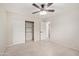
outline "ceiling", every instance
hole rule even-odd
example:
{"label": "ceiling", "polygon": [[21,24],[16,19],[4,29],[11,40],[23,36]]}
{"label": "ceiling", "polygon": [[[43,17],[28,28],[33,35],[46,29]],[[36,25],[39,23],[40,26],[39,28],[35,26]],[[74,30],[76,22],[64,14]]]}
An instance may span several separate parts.
{"label": "ceiling", "polygon": [[[29,13],[30,14],[34,11],[40,10],[35,7],[31,5],[33,4],[31,3],[8,3],[2,4],[1,2],[0,7],[1,7],[9,11],[16,12]],[[39,2],[37,5],[41,6],[40,5]],[[54,8],[52,7],[53,5],[49,8]]]}
{"label": "ceiling", "polygon": [[[32,3],[0,3],[0,7],[3,8],[8,11],[20,13],[27,15],[32,15],[32,12],[39,10],[40,9],[38,9],[33,6],[32,7]],[[54,3],[53,5],[48,8],[53,9],[55,9],[55,12],[53,13],[47,12],[49,13],[45,16],[49,17],[47,16],[53,16],[53,14],[61,12],[64,10],[69,9],[67,8],[72,8],[70,9],[74,8],[74,5],[76,9],[76,7],[79,8],[79,4],[77,3]],[[36,16],[40,15],[37,13],[38,14],[33,14]],[[39,3],[36,4],[41,5]]]}

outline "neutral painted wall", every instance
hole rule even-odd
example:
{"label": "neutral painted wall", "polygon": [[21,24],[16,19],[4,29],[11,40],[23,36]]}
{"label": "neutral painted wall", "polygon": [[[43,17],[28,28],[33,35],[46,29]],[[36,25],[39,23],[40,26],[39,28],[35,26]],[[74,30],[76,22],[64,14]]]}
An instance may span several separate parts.
{"label": "neutral painted wall", "polygon": [[8,12],[8,17],[9,25],[8,23],[9,27],[9,41],[8,41],[10,45],[18,44],[25,43],[25,21],[33,21],[34,23],[34,41],[39,40],[39,22],[37,20],[36,21],[34,17],[26,16],[23,15],[19,13],[12,12]]}
{"label": "neutral painted wall", "polygon": [[8,31],[7,26],[7,12],[5,10],[1,9],[0,10],[0,55],[2,55],[6,46],[7,46],[7,40],[8,38],[7,33],[8,35],[7,29]]}
{"label": "neutral painted wall", "polygon": [[58,43],[67,47],[74,48],[74,49],[78,49],[79,51],[79,15],[78,17],[79,13],[79,5],[75,4],[64,4],[66,5],[62,6],[61,7],[58,11],[56,8],[56,11],[52,21],[52,36],[54,36],[53,41],[57,42]]}

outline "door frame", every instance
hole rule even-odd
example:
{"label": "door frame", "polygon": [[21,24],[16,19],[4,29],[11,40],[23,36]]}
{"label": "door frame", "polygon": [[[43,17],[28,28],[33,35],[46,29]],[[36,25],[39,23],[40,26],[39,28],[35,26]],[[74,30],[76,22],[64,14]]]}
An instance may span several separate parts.
{"label": "door frame", "polygon": [[32,41],[34,41],[34,23],[33,21],[25,21],[25,44],[27,40],[26,39],[26,22],[31,23],[33,24],[32,27]]}

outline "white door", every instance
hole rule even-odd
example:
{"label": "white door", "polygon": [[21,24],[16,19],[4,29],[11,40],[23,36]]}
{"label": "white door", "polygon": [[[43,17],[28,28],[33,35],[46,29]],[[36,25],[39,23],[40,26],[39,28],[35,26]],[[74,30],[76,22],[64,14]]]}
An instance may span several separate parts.
{"label": "white door", "polygon": [[50,38],[50,23],[48,22],[41,22],[41,32],[40,30],[41,36],[41,40],[45,40]]}

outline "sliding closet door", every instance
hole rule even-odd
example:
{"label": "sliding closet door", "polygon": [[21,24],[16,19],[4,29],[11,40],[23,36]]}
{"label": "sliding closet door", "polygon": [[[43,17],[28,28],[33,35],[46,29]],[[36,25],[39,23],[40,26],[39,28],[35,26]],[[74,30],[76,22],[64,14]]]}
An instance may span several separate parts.
{"label": "sliding closet door", "polygon": [[31,40],[29,41],[34,40],[34,22],[26,21],[25,22],[25,41],[29,40]]}

